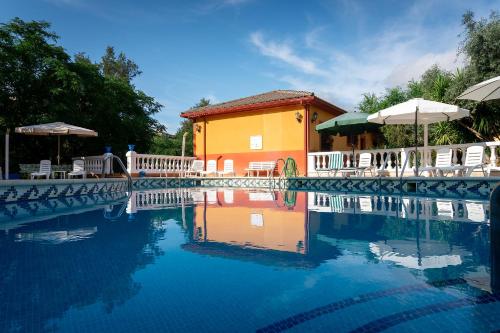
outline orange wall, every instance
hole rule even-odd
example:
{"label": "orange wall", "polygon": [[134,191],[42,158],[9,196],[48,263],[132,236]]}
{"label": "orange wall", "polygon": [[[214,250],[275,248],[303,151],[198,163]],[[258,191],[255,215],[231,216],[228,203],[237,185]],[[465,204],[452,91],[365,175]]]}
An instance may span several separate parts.
{"label": "orange wall", "polygon": [[[315,129],[315,125],[334,117],[334,115],[318,107],[310,106],[309,113],[309,119],[306,119],[306,111],[303,105],[292,106],[272,108],[268,109],[209,116],[205,118],[196,119],[193,124],[194,128],[194,150],[196,158],[209,160],[213,159],[217,161],[218,170],[222,170],[224,159],[233,159],[237,175],[242,176],[246,174],[245,169],[251,161],[274,161],[280,158],[285,159],[290,156],[296,160],[300,175],[306,174],[305,127],[309,125],[309,152],[320,151],[320,135]],[[262,149],[255,150],[250,148],[250,136],[262,135]],[[316,122],[310,122],[315,111],[319,114]],[[297,111],[303,117],[301,122],[297,121],[296,116]],[[343,150],[349,149],[344,145]]]}
{"label": "orange wall", "polygon": [[314,112],[318,113],[318,119],[314,122],[310,121],[309,142],[309,152],[317,152],[321,151],[321,143],[320,138],[321,140],[320,134],[316,131],[315,127],[319,124],[335,117],[334,115],[319,108],[312,106],[310,108],[310,117],[312,121],[312,119]]}
{"label": "orange wall", "polygon": [[[206,160],[214,159],[218,161],[218,169],[222,169],[224,159],[234,159],[236,175],[244,175],[250,161],[274,161],[280,158],[291,157],[295,159],[301,173],[305,172],[306,162],[304,148],[304,142],[305,124],[303,119],[300,123],[295,119],[298,111],[304,118],[305,112],[303,105],[282,107],[246,112],[210,116],[205,119],[198,119],[193,123],[194,129],[194,148],[195,156],[200,159],[204,159],[204,141],[206,135]],[[262,135],[262,149],[250,149],[250,136]],[[201,131],[195,131],[198,126]]]}

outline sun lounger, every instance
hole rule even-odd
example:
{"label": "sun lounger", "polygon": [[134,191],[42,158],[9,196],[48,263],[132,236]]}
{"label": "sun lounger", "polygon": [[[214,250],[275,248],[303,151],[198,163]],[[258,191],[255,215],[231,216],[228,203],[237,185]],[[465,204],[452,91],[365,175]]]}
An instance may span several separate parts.
{"label": "sun lounger", "polygon": [[470,176],[474,170],[481,169],[485,177],[486,175],[484,159],[484,146],[469,146],[466,151],[465,161],[463,165],[457,165],[446,167],[442,167],[438,168],[439,171],[444,172],[457,172],[464,176]]}
{"label": "sun lounger", "polygon": [[31,179],[34,179],[38,177],[44,177],[48,180],[51,174],[51,161],[49,160],[41,160],[40,163],[39,171],[37,172],[32,172],[30,176],[31,176]]}
{"label": "sun lounger", "polygon": [[344,162],[343,161],[343,154],[340,152],[333,152],[329,155],[328,166],[328,172],[330,177],[332,172],[335,177],[337,174],[343,167]]}
{"label": "sun lounger", "polygon": [[223,171],[218,171],[217,174],[222,177],[226,175],[230,175],[234,176],[235,174],[234,168],[234,164],[233,160],[231,160],[227,159],[229,160],[224,160],[224,167]]}
{"label": "sun lounger", "polygon": [[199,171],[199,172],[201,176],[216,175],[217,173],[216,160],[208,160],[207,163],[207,167],[206,171]]}
{"label": "sun lounger", "polygon": [[452,150],[449,148],[442,148],[437,151],[435,165],[434,167],[425,167],[419,168],[420,175],[425,172],[430,172],[430,174],[434,176],[438,175],[442,176],[446,173],[453,172],[452,165]]}
{"label": "sun lounger", "polygon": [[72,171],[68,173],[68,178],[71,178],[77,176],[82,176],[83,179],[85,179],[87,174],[84,167],[84,161],[82,160],[74,160],[73,163],[73,169]]}
{"label": "sun lounger", "polygon": [[368,153],[361,153],[359,158],[359,162],[357,167],[356,168],[356,175],[359,176],[364,176],[367,171],[369,171],[371,176],[373,176],[374,167],[372,165],[372,154]]}
{"label": "sun lounger", "polygon": [[193,176],[199,176],[203,170],[204,168],[204,161],[202,160],[194,160],[190,167],[186,173],[187,178],[188,177]]}

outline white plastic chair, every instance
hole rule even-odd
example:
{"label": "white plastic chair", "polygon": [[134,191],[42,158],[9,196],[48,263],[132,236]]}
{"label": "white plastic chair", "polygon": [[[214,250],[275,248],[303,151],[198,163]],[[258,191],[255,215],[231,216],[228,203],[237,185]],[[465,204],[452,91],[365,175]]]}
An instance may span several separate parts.
{"label": "white plastic chair", "polygon": [[68,178],[71,178],[77,176],[82,176],[83,179],[85,179],[87,173],[86,173],[83,160],[77,160],[73,161],[73,169],[72,171],[68,173]]}
{"label": "white plastic chair", "polygon": [[435,165],[434,167],[425,167],[419,168],[420,176],[424,172],[429,172],[434,176],[438,174],[443,176],[446,171],[450,172],[452,167],[452,149],[448,148],[442,148],[437,151]]}
{"label": "white plastic chair", "polygon": [[196,176],[200,175],[204,168],[204,161],[202,160],[194,160],[189,169],[186,173],[186,176]]}
{"label": "white plastic chair", "polygon": [[30,173],[31,179],[34,179],[38,177],[46,177],[48,180],[51,174],[51,161],[49,160],[41,160],[40,163],[39,171],[37,172]]}
{"label": "white plastic chair", "polygon": [[217,173],[216,160],[208,160],[207,163],[207,167],[206,171],[203,171],[203,170],[199,172],[201,176],[216,175]]}
{"label": "white plastic chair", "polygon": [[229,160],[224,160],[224,166],[223,171],[218,171],[217,174],[222,177],[225,175],[235,175],[234,167],[234,163],[233,160],[227,159]]}
{"label": "white plastic chair", "polygon": [[369,171],[371,176],[373,176],[373,167],[371,163],[372,155],[371,153],[361,153],[359,158],[359,162],[357,168],[356,175],[359,176],[364,176],[366,171]]}
{"label": "white plastic chair", "polygon": [[458,165],[447,167],[440,167],[439,170],[443,171],[456,171],[461,172],[465,176],[470,176],[474,170],[481,168],[484,176],[486,176],[486,172],[484,168],[485,164],[483,160],[484,158],[484,146],[471,146],[467,148],[466,153],[465,161],[463,165]]}

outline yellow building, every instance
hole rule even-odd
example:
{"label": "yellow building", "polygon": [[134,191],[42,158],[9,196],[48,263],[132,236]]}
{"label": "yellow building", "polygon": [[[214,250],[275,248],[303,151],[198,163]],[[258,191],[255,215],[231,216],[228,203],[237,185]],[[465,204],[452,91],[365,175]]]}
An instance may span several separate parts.
{"label": "yellow building", "polygon": [[233,159],[236,175],[244,175],[250,161],[274,161],[281,158],[293,157],[296,162],[301,175],[307,174],[307,153],[328,150],[334,147],[341,150],[349,150],[350,146],[345,138],[340,139],[332,143],[330,138],[322,138],[315,128],[317,124],[344,113],[344,110],[316,96],[310,92],[287,90],[278,90],[257,95],[189,110],[180,115],[193,121],[194,153],[196,157],[205,161],[210,160],[217,160],[218,170],[222,168],[224,159]]}

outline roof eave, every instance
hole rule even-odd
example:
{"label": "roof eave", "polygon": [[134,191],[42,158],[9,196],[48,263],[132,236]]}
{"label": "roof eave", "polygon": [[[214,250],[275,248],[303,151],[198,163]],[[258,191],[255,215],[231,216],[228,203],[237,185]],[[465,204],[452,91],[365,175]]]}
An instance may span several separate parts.
{"label": "roof eave", "polygon": [[251,104],[225,108],[212,108],[200,111],[188,111],[180,114],[181,117],[189,119],[194,119],[207,116],[233,113],[257,110],[276,107],[295,105],[314,105],[325,109],[333,114],[341,113],[345,113],[346,111],[315,96],[306,96],[304,97],[296,98]]}

